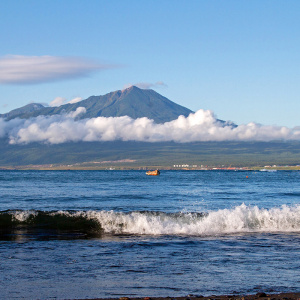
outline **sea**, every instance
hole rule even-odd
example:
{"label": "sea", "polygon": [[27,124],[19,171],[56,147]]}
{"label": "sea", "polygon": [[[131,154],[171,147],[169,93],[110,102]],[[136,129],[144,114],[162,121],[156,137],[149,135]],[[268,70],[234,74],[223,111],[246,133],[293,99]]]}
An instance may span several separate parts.
{"label": "sea", "polygon": [[226,171],[214,170],[208,171],[162,170],[160,176],[147,176],[144,171],[120,171],[116,170],[98,171],[28,171],[2,170],[0,176],[0,299],[73,299],[135,297],[185,297],[227,294],[236,295],[259,293],[300,292],[300,171],[261,172],[257,171]]}

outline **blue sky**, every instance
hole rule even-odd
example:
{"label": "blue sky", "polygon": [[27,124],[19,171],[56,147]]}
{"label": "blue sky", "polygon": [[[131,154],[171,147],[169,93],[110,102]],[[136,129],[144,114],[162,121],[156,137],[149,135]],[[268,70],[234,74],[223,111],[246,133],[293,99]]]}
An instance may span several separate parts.
{"label": "blue sky", "polygon": [[[169,99],[193,110],[204,109],[212,110],[220,119],[233,121],[238,124],[245,124],[251,122],[292,127],[299,126],[300,96],[300,1],[225,0],[187,1],[166,0],[148,1],[113,0],[107,1],[46,0],[42,1],[23,1],[8,0],[0,2],[0,114],[32,102],[49,103],[59,96],[68,101],[80,97],[84,99],[91,95],[102,95],[135,83],[152,88]],[[44,62],[46,70],[41,70],[43,63],[38,70],[29,65],[31,61]],[[25,67],[17,70],[18,76],[11,70],[17,62],[18,66],[25,61]],[[62,63],[64,67],[58,73],[55,68]],[[49,76],[49,66],[54,68]],[[46,64],[44,58],[51,59]]]}

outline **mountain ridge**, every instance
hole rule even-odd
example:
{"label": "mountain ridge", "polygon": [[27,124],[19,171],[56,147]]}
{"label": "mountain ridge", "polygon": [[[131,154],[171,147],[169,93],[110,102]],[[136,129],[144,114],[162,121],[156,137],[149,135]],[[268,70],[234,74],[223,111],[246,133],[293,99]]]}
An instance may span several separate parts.
{"label": "mountain ridge", "polygon": [[31,112],[39,110],[45,108],[45,106],[41,104],[37,103],[31,103],[24,106],[10,111],[10,112],[2,114],[0,114],[0,117],[7,119],[12,119],[17,117],[21,114],[31,113]]}
{"label": "mountain ridge", "polygon": [[56,107],[46,107],[37,103],[33,103],[14,110],[0,116],[8,120],[16,118],[26,119],[32,117],[53,115],[75,111],[78,107],[82,107],[86,108],[86,113],[80,118],[109,117],[113,117],[128,116],[134,119],[145,117],[152,119],[157,123],[163,123],[171,121],[178,118],[181,115],[188,116],[193,111],[170,100],[151,89],[141,89],[135,86],[132,86],[126,89],[114,91],[104,95],[96,96],[91,96],[79,102],[71,104],[69,103]]}

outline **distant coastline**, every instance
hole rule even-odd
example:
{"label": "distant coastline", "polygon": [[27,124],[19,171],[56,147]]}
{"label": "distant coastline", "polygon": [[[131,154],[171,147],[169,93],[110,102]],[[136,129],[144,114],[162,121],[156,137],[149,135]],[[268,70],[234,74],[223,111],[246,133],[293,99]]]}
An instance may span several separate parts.
{"label": "distant coastline", "polygon": [[119,164],[115,164],[89,163],[78,163],[74,164],[46,164],[32,165],[10,166],[0,166],[0,171],[3,170],[58,170],[79,170],[86,171],[91,170],[116,171],[139,170],[152,170],[156,169],[168,171],[223,171],[264,171],[268,172],[277,171],[300,171],[300,165],[292,166],[294,165],[276,166],[261,166],[263,165],[251,166],[238,167],[232,166],[197,166],[193,165],[175,166],[177,167],[171,166],[149,165],[148,166],[142,165]]}

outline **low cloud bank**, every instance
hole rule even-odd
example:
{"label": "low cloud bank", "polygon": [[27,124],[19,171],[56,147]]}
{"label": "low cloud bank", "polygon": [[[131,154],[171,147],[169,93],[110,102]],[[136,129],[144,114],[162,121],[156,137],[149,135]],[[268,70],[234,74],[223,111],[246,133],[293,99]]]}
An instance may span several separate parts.
{"label": "low cloud bank", "polygon": [[86,76],[93,72],[108,69],[114,68],[117,66],[101,64],[84,58],[76,57],[45,56],[34,56],[12,55],[9,55],[0,57],[0,84],[27,84],[40,83]]}
{"label": "low cloud bank", "polygon": [[116,140],[154,142],[172,141],[184,143],[186,142],[209,141],[261,141],[284,140],[300,140],[300,127],[291,128],[275,126],[265,126],[255,123],[251,123],[235,127],[219,122],[211,110],[199,110],[195,113],[191,113],[188,117],[180,116],[176,120],[162,124],[157,124],[152,120],[145,118],[133,119],[127,116],[119,117],[100,117],[88,119],[78,119],[78,116],[86,112],[86,108],[80,107],[76,111],[69,114],[48,116],[41,116],[25,120],[21,119],[15,119],[7,121],[0,119],[0,137],[8,137],[11,144],[15,144],[35,142],[41,142],[55,144],[67,142],[90,141],[112,141]]}

